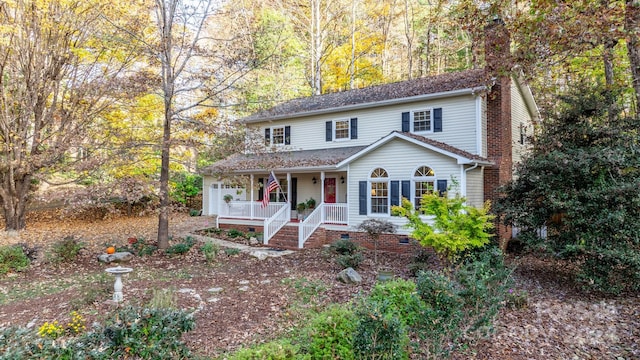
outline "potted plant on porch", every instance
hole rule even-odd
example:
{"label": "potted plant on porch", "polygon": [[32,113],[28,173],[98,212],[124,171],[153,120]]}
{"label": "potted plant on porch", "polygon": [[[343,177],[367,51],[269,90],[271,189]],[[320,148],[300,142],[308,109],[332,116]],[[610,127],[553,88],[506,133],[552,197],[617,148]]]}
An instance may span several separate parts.
{"label": "potted plant on porch", "polygon": [[223,199],[227,204],[230,203],[230,202],[233,198],[234,197],[230,194],[225,194],[223,197]]}
{"label": "potted plant on porch", "polygon": [[312,197],[306,200],[306,202],[307,208],[312,209],[314,209],[316,205],[316,200]]}
{"label": "potted plant on porch", "polygon": [[298,221],[299,220],[303,220],[304,218],[304,213],[307,208],[307,204],[304,202],[297,204],[296,208]]}

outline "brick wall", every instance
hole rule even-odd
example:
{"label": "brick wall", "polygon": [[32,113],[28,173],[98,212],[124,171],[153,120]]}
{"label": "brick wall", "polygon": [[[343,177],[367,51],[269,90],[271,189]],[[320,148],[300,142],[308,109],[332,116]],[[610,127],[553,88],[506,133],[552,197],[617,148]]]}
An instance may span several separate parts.
{"label": "brick wall", "polygon": [[[495,84],[487,95],[487,156],[495,165],[484,169],[484,192],[485,200],[494,200],[498,195],[497,188],[509,182],[512,178],[513,159],[512,148],[511,105],[511,79],[508,73],[511,67],[510,42],[510,36],[503,22],[499,18],[485,28],[485,49],[486,69],[489,75],[495,79]],[[495,224],[501,245],[506,243],[511,236],[511,229],[501,224]]]}

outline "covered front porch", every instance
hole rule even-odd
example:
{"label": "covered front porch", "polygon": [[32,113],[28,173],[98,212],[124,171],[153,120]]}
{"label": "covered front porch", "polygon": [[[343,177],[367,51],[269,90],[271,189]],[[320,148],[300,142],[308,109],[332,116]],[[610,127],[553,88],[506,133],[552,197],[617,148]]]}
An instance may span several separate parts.
{"label": "covered front porch", "polygon": [[326,224],[347,226],[348,221],[347,186],[347,172],[329,172],[321,171],[319,172],[298,172],[274,173],[280,185],[267,194],[268,201],[265,205],[265,194],[269,173],[241,175],[235,177],[236,187],[222,181],[213,182],[207,185],[209,195],[204,197],[203,215],[217,215],[217,226],[237,223],[252,224],[263,229],[263,243],[268,245],[271,238],[286,225],[298,227],[297,247],[301,248],[319,226]]}

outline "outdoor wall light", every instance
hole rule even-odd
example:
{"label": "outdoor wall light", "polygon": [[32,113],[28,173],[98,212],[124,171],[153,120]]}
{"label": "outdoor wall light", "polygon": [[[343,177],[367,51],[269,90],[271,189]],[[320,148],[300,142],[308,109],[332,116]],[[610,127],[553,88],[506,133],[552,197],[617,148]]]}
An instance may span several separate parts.
{"label": "outdoor wall light", "polygon": [[340,179],[342,184],[344,184],[344,180],[345,182],[344,177],[345,176],[341,176]]}
{"label": "outdoor wall light", "polygon": [[316,184],[317,182],[317,180],[314,176],[312,179],[313,184]]}

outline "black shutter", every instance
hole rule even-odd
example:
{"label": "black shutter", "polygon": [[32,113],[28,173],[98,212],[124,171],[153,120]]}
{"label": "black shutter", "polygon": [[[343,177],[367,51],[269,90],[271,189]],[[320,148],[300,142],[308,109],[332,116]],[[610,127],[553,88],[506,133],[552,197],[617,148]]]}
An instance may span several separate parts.
{"label": "black shutter", "polygon": [[400,205],[400,185],[399,181],[391,181],[390,188],[391,202],[391,206],[395,206]]}
{"label": "black shutter", "polygon": [[434,132],[442,132],[443,128],[442,119],[442,108],[434,108],[433,111],[434,128]]}
{"label": "black shutter", "polygon": [[409,200],[411,199],[410,188],[410,184],[412,183],[408,180],[403,180],[401,184],[401,196]]}
{"label": "black shutter", "polygon": [[440,197],[441,195],[442,197],[447,190],[447,180],[437,180],[437,189],[439,193]]}
{"label": "black shutter", "polygon": [[357,118],[351,118],[350,121],[350,132],[351,130],[350,138],[353,139],[357,139]]}
{"label": "black shutter", "polygon": [[264,182],[263,178],[258,178],[258,182],[260,186],[259,185],[258,192],[258,200],[262,200],[263,198],[264,190],[264,186],[263,182]]}
{"label": "black shutter", "polygon": [[265,131],[265,145],[268,146],[270,145],[270,128],[266,128]]}
{"label": "black shutter", "polygon": [[359,181],[359,214],[362,215],[367,215],[367,181]]}
{"label": "black shutter", "polygon": [[410,113],[408,112],[403,112],[402,115],[402,132],[410,132]]}
{"label": "black shutter", "polygon": [[289,126],[285,126],[285,137],[284,142],[285,140],[285,145],[290,145],[291,143],[290,138],[291,134],[291,127]]}
{"label": "black shutter", "polygon": [[290,198],[291,209],[295,209],[297,204],[297,178],[293,177],[291,179],[291,200]]}
{"label": "black shutter", "polygon": [[327,121],[326,124],[326,141],[332,141],[332,131],[333,133],[332,126],[332,121]]}

